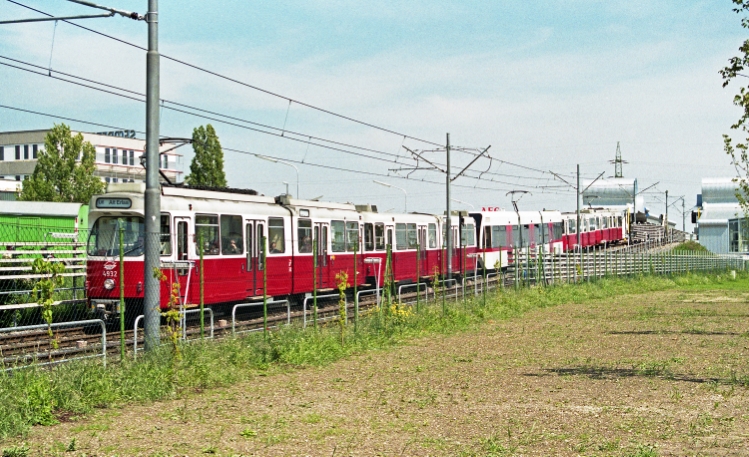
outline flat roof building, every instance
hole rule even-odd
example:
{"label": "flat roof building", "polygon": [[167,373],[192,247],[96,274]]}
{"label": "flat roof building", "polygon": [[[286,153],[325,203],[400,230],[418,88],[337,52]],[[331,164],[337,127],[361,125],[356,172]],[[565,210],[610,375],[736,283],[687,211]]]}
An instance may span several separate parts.
{"label": "flat roof building", "polygon": [[743,210],[740,205],[736,196],[737,185],[732,178],[702,178],[701,208],[697,214],[698,235],[700,244],[712,252],[721,254],[745,252],[749,251],[749,241],[746,236],[742,236],[742,232],[746,232]]}
{"label": "flat roof building", "polygon": [[[104,182],[143,182],[145,178],[145,169],[139,161],[145,150],[145,140],[135,138],[135,131],[122,131],[93,133],[72,131],[73,134],[82,133],[84,140],[92,144],[96,151],[95,163],[96,167],[95,175],[100,177]],[[0,179],[20,181],[29,177],[36,166],[39,152],[44,149],[44,142],[49,129],[9,132],[0,132]],[[182,182],[182,155],[172,151],[164,152],[172,148],[171,144],[160,147],[160,172],[173,183]]]}

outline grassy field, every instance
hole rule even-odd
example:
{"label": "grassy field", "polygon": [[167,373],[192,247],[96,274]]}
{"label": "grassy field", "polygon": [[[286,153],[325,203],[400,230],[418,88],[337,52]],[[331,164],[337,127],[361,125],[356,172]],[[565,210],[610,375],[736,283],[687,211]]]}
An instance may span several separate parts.
{"label": "grassy field", "polygon": [[[49,407],[47,423],[61,421],[58,425],[34,427],[24,435],[3,441],[4,455],[316,455],[409,455],[428,456],[582,455],[621,456],[745,455],[749,446],[749,390],[748,278],[690,276],[682,279],[645,278],[628,281],[610,280],[579,286],[509,292],[472,303],[453,305],[445,317],[440,306],[416,314],[407,310],[393,313],[383,324],[372,318],[355,337],[347,328],[345,345],[333,325],[316,335],[291,329],[274,335],[269,342],[251,338],[186,348],[181,363],[163,354],[141,364],[120,367],[105,374],[95,366],[62,368],[47,378],[38,373],[3,379],[0,388],[5,403],[16,404],[9,389],[26,385],[25,400]],[[6,406],[0,421],[14,412]]]}

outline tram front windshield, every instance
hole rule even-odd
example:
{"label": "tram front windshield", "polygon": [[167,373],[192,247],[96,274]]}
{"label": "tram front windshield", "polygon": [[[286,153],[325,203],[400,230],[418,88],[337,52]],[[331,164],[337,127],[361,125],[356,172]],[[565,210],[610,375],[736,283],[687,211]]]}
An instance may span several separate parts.
{"label": "tram front windshield", "polygon": [[124,256],[131,257],[143,255],[144,251],[144,221],[143,217],[129,216],[114,217],[110,216],[104,216],[96,220],[90,234],[88,244],[88,255],[93,256],[119,256],[120,252],[120,229],[122,229],[122,240]]}

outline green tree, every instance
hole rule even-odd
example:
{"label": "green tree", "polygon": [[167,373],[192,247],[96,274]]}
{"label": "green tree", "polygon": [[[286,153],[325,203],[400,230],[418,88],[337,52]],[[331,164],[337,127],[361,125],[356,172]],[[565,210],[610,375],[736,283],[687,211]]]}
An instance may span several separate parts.
{"label": "green tree", "polygon": [[227,187],[226,177],[224,171],[224,165],[223,152],[217,135],[211,124],[207,124],[206,128],[202,126],[194,129],[192,137],[192,145],[195,154],[190,165],[190,175],[186,177],[185,181],[191,186]]}
{"label": "green tree", "polygon": [[95,167],[95,149],[92,144],[83,140],[83,135],[79,133],[73,136],[69,126],[62,124],[55,124],[53,128],[46,134],[44,150],[39,152],[37,164],[30,178],[23,181],[19,200],[34,201],[70,202],[88,203],[93,195],[104,192],[105,185],[102,180],[94,175]]}

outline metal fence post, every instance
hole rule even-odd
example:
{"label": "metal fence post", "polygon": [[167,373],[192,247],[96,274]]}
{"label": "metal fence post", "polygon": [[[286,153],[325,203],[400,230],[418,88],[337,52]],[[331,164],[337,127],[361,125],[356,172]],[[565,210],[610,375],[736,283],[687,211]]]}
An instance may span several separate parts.
{"label": "metal fence post", "polygon": [[[199,296],[200,316],[200,333],[201,339],[204,339],[204,331],[205,327],[204,322],[204,277],[204,255],[203,232],[201,231],[199,235],[199,290],[200,298]],[[189,299],[186,295],[185,300]]]}
{"label": "metal fence post", "polygon": [[415,280],[417,288],[416,293],[417,293],[416,300],[416,311],[419,312],[420,308],[420,289],[419,285],[420,281],[420,260],[421,262],[420,256],[421,244],[417,242],[416,248],[417,252],[416,253],[416,275]]}
{"label": "metal fence post", "polygon": [[360,240],[357,234],[357,242],[354,248],[354,332],[357,333],[358,329],[359,308],[358,303],[358,248]]}
{"label": "metal fence post", "polygon": [[316,236],[313,245],[313,329],[317,330],[317,291],[317,267],[318,269],[317,260],[317,245],[319,240],[319,236]]}
{"label": "metal fence post", "polygon": [[120,334],[120,352],[121,360],[124,360],[125,356],[125,312],[124,289],[125,278],[124,277],[124,243],[123,239],[124,229],[120,224],[119,231],[119,304]]}
{"label": "metal fence post", "polygon": [[264,235],[261,238],[262,251],[263,273],[263,313],[264,335],[267,340],[268,326],[267,321],[268,317],[267,288],[267,276],[266,253],[266,239]]}

